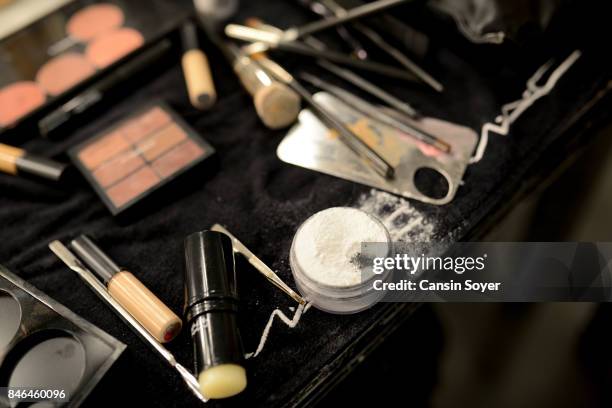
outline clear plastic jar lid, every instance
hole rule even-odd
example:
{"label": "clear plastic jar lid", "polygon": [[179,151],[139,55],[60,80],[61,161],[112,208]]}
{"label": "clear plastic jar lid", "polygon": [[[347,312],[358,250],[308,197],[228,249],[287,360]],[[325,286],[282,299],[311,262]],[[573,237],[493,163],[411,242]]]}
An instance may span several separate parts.
{"label": "clear plastic jar lid", "polygon": [[[350,277],[350,283],[330,279],[325,275],[326,271],[324,263],[316,264],[304,262],[304,254],[297,251],[303,250],[304,240],[314,240],[308,245],[315,245],[324,239],[316,232],[326,233],[313,228],[317,221],[330,221],[320,227],[324,230],[333,230],[334,237],[354,246],[358,244],[360,252],[362,243],[371,241],[362,241],[363,235],[375,236],[378,243],[387,244],[383,246],[377,245],[377,256],[389,256],[392,250],[391,238],[388,231],[380,221],[371,215],[361,210],[348,207],[333,207],[317,213],[306,220],[298,229],[292,243],[290,254],[290,264],[295,281],[301,293],[317,308],[331,313],[344,314],[355,313],[369,308],[381,299],[385,293],[373,290],[373,280],[387,280],[389,274],[375,275],[371,272],[371,268],[362,268],[352,272],[359,275]],[[318,248],[318,255],[325,256],[335,256],[334,252],[320,254],[320,251],[334,251],[338,249],[334,247],[326,248]],[[359,226],[360,221],[362,228],[365,223],[371,229],[369,234]],[[338,224],[350,220],[350,223]],[[338,268],[337,264],[332,267]]]}

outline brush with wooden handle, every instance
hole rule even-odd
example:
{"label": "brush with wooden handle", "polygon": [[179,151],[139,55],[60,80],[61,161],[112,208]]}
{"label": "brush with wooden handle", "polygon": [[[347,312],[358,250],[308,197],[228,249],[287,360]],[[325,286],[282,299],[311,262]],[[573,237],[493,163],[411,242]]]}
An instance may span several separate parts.
{"label": "brush with wooden handle", "polygon": [[184,49],[184,53],[182,57],[182,66],[188,93],[191,104],[198,109],[202,110],[206,110],[212,107],[216,103],[217,96],[207,56],[199,47],[196,27],[194,23],[190,21],[181,28],[181,36]]}

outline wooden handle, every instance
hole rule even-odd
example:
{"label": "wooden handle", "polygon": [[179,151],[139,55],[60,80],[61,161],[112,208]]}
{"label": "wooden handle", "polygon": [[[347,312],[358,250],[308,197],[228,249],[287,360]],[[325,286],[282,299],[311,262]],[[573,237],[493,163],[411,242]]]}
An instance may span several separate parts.
{"label": "wooden handle", "polygon": [[181,319],[175,314],[154,294],[135,277],[134,275],[127,271],[122,271],[115,275],[108,285],[108,290],[112,297],[120,303],[134,318],[140,322],[143,327],[161,343],[165,343],[173,339],[180,331],[182,324]]}
{"label": "wooden handle", "polygon": [[187,88],[190,100],[193,106],[199,109],[204,110],[211,108],[215,104],[217,96],[207,57],[200,49],[191,49],[184,54],[182,58],[182,65]]}
{"label": "wooden handle", "polygon": [[11,146],[3,144],[0,144],[0,171],[4,172],[9,174],[16,175],[18,171],[17,166],[17,161],[19,158],[24,156],[25,152],[21,149]]}

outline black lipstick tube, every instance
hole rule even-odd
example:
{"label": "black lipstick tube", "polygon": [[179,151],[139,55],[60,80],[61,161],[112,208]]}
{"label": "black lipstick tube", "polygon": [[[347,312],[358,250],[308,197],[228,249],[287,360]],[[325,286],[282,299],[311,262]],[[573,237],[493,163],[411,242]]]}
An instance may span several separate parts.
{"label": "black lipstick tube", "polygon": [[186,259],[185,280],[186,305],[185,310],[187,324],[190,328],[194,346],[195,370],[203,394],[209,398],[226,398],[240,393],[246,386],[246,372],[243,367],[244,359],[244,352],[239,333],[237,321],[238,301],[234,255],[231,239],[224,234],[212,231],[203,231],[188,236],[185,241],[185,255]]}

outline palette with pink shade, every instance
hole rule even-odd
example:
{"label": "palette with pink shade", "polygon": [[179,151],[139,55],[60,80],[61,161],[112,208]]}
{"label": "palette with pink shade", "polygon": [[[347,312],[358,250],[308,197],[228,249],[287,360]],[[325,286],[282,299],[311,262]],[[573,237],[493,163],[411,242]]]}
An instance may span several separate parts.
{"label": "palette with pink shade", "polygon": [[173,32],[181,25],[189,11],[180,5],[162,0],[149,0],[144,8],[141,1],[127,0],[75,0],[70,3],[0,41],[0,128],[0,132],[17,129],[20,125],[39,120],[58,105],[99,81],[112,75],[115,70],[142,55],[164,39],[171,37]]}
{"label": "palette with pink shade", "polygon": [[84,143],[73,148],[69,153],[73,161],[96,191],[103,201],[114,215],[121,213],[184,173],[201,163],[215,153],[214,148],[206,142],[175,113],[164,103],[154,103]]}

